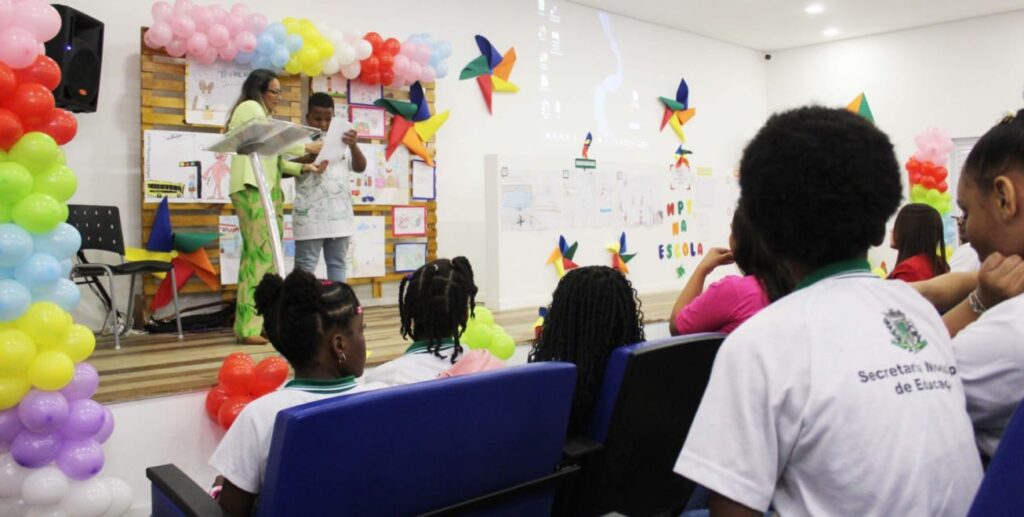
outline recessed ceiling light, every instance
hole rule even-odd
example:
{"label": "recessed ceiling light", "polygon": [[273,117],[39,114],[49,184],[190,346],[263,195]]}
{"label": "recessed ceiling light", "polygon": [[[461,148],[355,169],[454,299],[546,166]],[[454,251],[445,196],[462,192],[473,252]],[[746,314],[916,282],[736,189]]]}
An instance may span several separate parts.
{"label": "recessed ceiling light", "polygon": [[823,35],[827,37],[833,37],[838,35],[840,31],[836,28],[832,27],[828,28],[823,31]]}
{"label": "recessed ceiling light", "polygon": [[818,14],[824,11],[824,5],[815,3],[817,4],[811,4],[804,8],[807,14]]}

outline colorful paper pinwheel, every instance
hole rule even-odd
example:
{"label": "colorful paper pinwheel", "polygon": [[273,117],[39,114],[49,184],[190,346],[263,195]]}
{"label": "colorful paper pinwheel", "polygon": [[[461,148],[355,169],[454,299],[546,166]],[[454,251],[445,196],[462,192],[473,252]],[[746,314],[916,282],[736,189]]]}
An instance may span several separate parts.
{"label": "colorful paper pinwheel", "polygon": [[582,153],[582,157],[585,159],[589,159],[588,152],[593,140],[592,134],[589,131],[586,136],[583,144]]}
{"label": "colorful paper pinwheel", "polygon": [[865,94],[862,92],[852,101],[847,106],[847,110],[856,113],[874,124],[874,118]]}
{"label": "colorful paper pinwheel", "polygon": [[681,142],[686,141],[682,126],[688,122],[696,113],[695,108],[690,108],[688,100],[689,93],[688,86],[685,79],[681,79],[675,98],[659,97],[660,101],[664,104],[665,108],[661,125],[661,131],[666,125],[670,125]]}
{"label": "colorful paper pinwheel", "polygon": [[675,168],[680,168],[685,164],[686,168],[690,168],[690,163],[688,159],[687,160],[687,155],[692,154],[692,151],[685,149],[680,145],[677,149],[675,153],[676,162],[675,163]]}
{"label": "colorful paper pinwheel", "polygon": [[475,78],[484,97],[489,113],[493,113],[492,108],[492,100],[493,92],[515,93],[519,90],[518,86],[508,81],[516,60],[516,53],[514,47],[510,49],[502,56],[484,36],[476,35],[475,38],[481,55],[470,62],[460,73],[460,80]]}
{"label": "colorful paper pinwheel", "polygon": [[560,236],[558,246],[553,250],[546,263],[554,265],[560,279],[566,274],[566,271],[580,267],[572,261],[577,250],[578,242],[575,242],[569,247],[564,236]]}
{"label": "colorful paper pinwheel", "polygon": [[[217,291],[220,286],[219,278],[204,247],[219,238],[219,233],[175,233],[172,229],[168,201],[165,197],[157,210],[146,249],[132,248],[126,249],[126,260],[131,261],[153,260],[171,263],[174,269],[178,292],[194,274],[212,290]],[[150,310],[156,310],[168,304],[172,300],[171,280],[169,275],[161,274],[162,282],[150,305]]]}
{"label": "colorful paper pinwheel", "polygon": [[392,99],[379,99],[374,103],[393,115],[386,153],[386,160],[390,158],[399,144],[403,144],[412,152],[420,157],[431,167],[435,164],[424,144],[430,140],[449,117],[450,109],[437,115],[432,115],[421,85],[418,81],[412,84],[410,90],[410,102],[401,101]]}
{"label": "colorful paper pinwheel", "polygon": [[538,311],[538,319],[534,322],[535,339],[539,340],[543,331],[543,327],[548,313],[547,307],[540,307]]}
{"label": "colorful paper pinwheel", "polygon": [[612,254],[612,267],[624,274],[629,274],[629,269],[627,263],[635,257],[636,253],[632,254],[627,254],[626,234],[623,231],[618,242],[608,245],[607,248]]}

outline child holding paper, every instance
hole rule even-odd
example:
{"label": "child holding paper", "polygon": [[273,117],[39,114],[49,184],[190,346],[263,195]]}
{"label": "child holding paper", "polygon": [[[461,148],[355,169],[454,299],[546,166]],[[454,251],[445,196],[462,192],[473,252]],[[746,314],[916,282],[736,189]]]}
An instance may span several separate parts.
{"label": "child holding paper", "polygon": [[[350,172],[362,173],[366,167],[366,159],[356,143],[357,133],[350,129],[342,137],[342,141],[348,148],[342,157],[331,161],[325,172],[307,172],[296,178],[296,198],[294,203],[293,228],[296,244],[295,267],[311,273],[315,271],[322,250],[327,267],[328,277],[333,282],[345,282],[347,277],[347,266],[346,261],[349,239],[354,233],[354,218],[349,177]],[[334,120],[334,100],[327,94],[318,92],[310,96],[306,117],[307,124],[326,133]],[[307,157],[315,163],[320,157]],[[333,123],[348,123],[342,120]],[[325,142],[324,149],[331,145]]]}

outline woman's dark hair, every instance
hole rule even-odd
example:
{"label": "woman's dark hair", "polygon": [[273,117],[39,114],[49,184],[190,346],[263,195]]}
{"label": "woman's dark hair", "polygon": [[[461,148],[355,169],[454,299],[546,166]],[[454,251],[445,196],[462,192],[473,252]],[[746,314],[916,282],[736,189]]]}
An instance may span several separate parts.
{"label": "woman's dark hair", "polygon": [[962,173],[964,177],[971,180],[984,191],[989,191],[993,185],[993,180],[997,177],[1013,170],[1024,171],[1024,108],[1013,115],[1004,117],[999,123],[987,131],[974,145],[965,162]]}
{"label": "woman's dark hair", "polygon": [[904,206],[897,215],[894,225],[894,244],[898,252],[897,264],[914,256],[923,254],[927,256],[935,276],[949,272],[949,266],[947,262],[943,223],[940,214],[931,206],[919,203],[913,203]]}
{"label": "woman's dark hair", "polygon": [[278,78],[275,72],[265,69],[254,69],[247,77],[243,83],[241,93],[238,99],[231,110],[232,111],[245,101],[256,101],[266,110],[262,96],[269,88],[271,81]]}
{"label": "woman's dark hair", "polygon": [[602,383],[606,365],[613,349],[644,341],[643,317],[636,291],[624,275],[607,266],[588,266],[569,271],[560,281],[554,292],[540,336],[535,342],[529,356],[529,361],[566,361],[577,365],[577,380],[569,428],[571,435],[587,431]]}
{"label": "woman's dark hair", "polygon": [[773,302],[792,292],[795,286],[790,273],[783,262],[774,256],[759,236],[744,213],[742,209],[736,208],[732,222],[731,230],[734,241],[733,255],[737,266],[745,275],[752,275],[759,281],[769,300]]}
{"label": "woman's dark hair", "polygon": [[900,179],[900,168],[888,137],[867,120],[847,110],[818,107],[804,107],[773,115],[746,147],[740,164],[741,207],[764,242],[775,255],[814,268],[865,255],[869,247],[884,241],[887,221],[899,206],[903,190]]}
{"label": "woman's dark hair", "polygon": [[275,274],[267,273],[255,291],[256,311],[264,317],[264,329],[274,348],[296,368],[311,366],[315,363],[326,334],[333,331],[344,331],[360,310],[359,300],[350,286],[344,283],[321,282],[308,272],[296,269],[283,280]]}
{"label": "woman's dark hair", "polygon": [[427,342],[427,351],[442,359],[440,351],[443,339],[452,339],[456,343],[450,359],[453,364],[463,350],[458,340],[466,328],[468,318],[475,308],[475,297],[478,291],[470,262],[464,257],[459,256],[452,259],[439,259],[424,265],[411,275],[404,278],[399,286],[399,305],[402,337]]}

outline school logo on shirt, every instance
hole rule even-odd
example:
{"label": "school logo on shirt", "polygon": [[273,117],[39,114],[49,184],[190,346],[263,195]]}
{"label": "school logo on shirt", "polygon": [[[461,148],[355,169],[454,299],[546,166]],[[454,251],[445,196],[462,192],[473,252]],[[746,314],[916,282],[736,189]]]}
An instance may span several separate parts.
{"label": "school logo on shirt", "polygon": [[911,320],[910,321],[902,311],[895,309],[890,309],[884,313],[884,321],[893,338],[891,344],[915,354],[924,349],[928,344],[927,340],[923,339]]}

